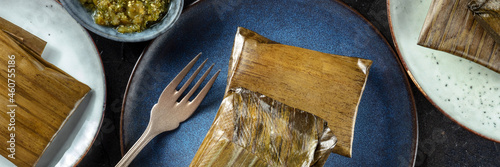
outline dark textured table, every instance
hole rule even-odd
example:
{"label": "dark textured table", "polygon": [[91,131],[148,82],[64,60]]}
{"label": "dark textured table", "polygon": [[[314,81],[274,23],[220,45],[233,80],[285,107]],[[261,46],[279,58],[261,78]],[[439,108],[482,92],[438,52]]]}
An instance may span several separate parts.
{"label": "dark textured table", "polygon": [[[415,162],[415,166],[500,166],[500,144],[483,138],[472,133],[458,125],[440,112],[437,108],[432,105],[413,83],[410,83],[414,95],[418,116],[418,123],[419,133],[417,157]],[[79,164],[78,166],[89,166],[93,167],[104,166],[114,166],[121,158],[119,133],[120,123],[121,107],[127,82],[137,60],[145,48],[151,42],[129,43],[122,43],[109,40],[89,32],[91,35],[100,53],[104,67],[107,87],[107,94],[105,116],[96,140],[87,154]],[[348,5],[357,11],[374,25],[394,48],[387,16],[386,0],[342,0]],[[185,8],[186,8],[195,0],[185,0]]]}

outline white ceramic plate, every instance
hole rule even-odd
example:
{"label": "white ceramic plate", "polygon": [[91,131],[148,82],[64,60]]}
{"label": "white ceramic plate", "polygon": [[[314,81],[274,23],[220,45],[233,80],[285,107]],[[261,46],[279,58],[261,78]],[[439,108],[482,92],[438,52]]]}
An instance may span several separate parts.
{"label": "white ceramic plate", "polygon": [[[65,71],[80,81],[91,87],[92,91],[68,120],[44,153],[37,166],[73,166],[81,160],[92,144],[96,136],[102,120],[105,102],[105,81],[102,63],[100,57],[94,44],[87,32],[54,0],[0,0],[0,17],[1,17],[21,27],[46,41],[47,44],[42,55],[43,58]],[[14,166],[11,162],[0,156],[0,166]]]}
{"label": "white ceramic plate", "polygon": [[444,113],[456,122],[466,128],[479,135],[494,141],[500,142],[500,74],[494,72],[480,65],[462,58],[443,52],[422,47],[417,45],[417,40],[421,29],[430,6],[431,0],[388,0],[388,15],[394,42],[398,51],[400,57],[408,73],[415,83],[428,99]]}

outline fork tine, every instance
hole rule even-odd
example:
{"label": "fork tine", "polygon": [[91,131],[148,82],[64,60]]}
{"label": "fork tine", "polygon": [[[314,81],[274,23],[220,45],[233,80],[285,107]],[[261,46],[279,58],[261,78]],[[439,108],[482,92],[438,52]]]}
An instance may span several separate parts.
{"label": "fork tine", "polygon": [[183,69],[168,85],[162,92],[162,93],[160,96],[159,101],[163,100],[165,98],[169,98],[172,96],[169,94],[165,92],[173,92],[176,88],[177,86],[183,79],[194,65],[199,58],[201,54],[200,52],[195,58],[188,63]]}
{"label": "fork tine", "polygon": [[218,70],[205,86],[202,89],[196,97],[190,102],[188,102],[189,100],[189,96],[191,96],[197,88],[206,77],[211,69],[212,69],[213,65],[212,65],[208,71],[203,75],[202,79],[198,80],[195,87],[191,90],[190,91],[186,97],[184,97],[180,103],[181,104],[185,104],[186,107],[189,108],[184,111],[179,113],[177,118],[178,118],[180,122],[182,122],[188,119],[200,104],[203,99],[204,98],[215,81],[215,80],[220,72],[220,70]]}
{"label": "fork tine", "polygon": [[177,97],[178,99],[181,95],[187,88],[199,73],[204,66],[208,59],[205,59],[205,60],[196,70],[181,88],[182,89],[180,89],[174,93],[173,98],[177,99]]}
{"label": "fork tine", "polygon": [[191,96],[193,95],[196,90],[201,84],[205,79],[209,73],[212,69],[214,65],[213,63],[209,68],[203,75],[196,83],[193,87],[180,102],[180,103],[184,103],[188,101]]}
{"label": "fork tine", "polygon": [[205,86],[203,88],[199,93],[191,102],[192,105],[197,107],[201,102],[207,94],[211,87],[214,83],[220,72],[220,70],[218,70]]}

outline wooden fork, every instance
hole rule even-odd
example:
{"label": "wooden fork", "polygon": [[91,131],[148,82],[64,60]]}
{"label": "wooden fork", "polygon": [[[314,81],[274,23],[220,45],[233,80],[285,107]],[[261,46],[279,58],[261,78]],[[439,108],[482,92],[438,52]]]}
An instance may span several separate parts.
{"label": "wooden fork", "polygon": [[194,65],[202,53],[200,53],[175,77],[163,91],[159,98],[157,103],[152,108],[150,118],[148,125],[144,132],[141,136],[116,165],[116,167],[121,167],[128,166],[140,152],[154,137],[163,132],[172,130],[177,128],[179,124],[189,118],[199,105],[204,98],[215,81],[220,71],[219,69],[202,89],[196,97],[191,102],[189,99],[200,85],[212,69],[214,65],[211,65],[210,67],[197,82],[194,86],[180,102],[177,102],[177,100],[202,69],[207,60],[204,61],[196,70],[193,74],[179,90],[176,90],[176,88]]}

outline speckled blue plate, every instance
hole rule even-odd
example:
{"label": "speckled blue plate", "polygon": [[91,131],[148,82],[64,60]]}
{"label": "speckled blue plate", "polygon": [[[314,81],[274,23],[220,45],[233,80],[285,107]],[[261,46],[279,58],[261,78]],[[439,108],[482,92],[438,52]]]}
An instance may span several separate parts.
{"label": "speckled blue plate", "polygon": [[223,97],[226,82],[229,59],[236,32],[238,26],[245,27],[279,43],[296,46],[328,53],[366,58],[374,61],[359,108],[356,122],[352,158],[348,158],[333,154],[329,158],[325,166],[412,166],[415,160],[417,140],[417,120],[414,102],[407,78],[392,49],[375,28],[360,15],[342,3],[330,0],[311,0],[307,1],[291,0],[273,1],[243,0],[204,0],[186,10],[172,30],[154,40],[138,61],[131,77],[124,99],[121,130],[122,148],[127,151],[143,132],[147,125],[151,108],[156,102],[161,92],[179,71],[199,52],[203,52],[202,59],[208,58],[208,64],[215,63],[215,69],[222,69],[221,73],[209,93],[193,116],[173,131],[161,134],[151,141],[138,156],[131,165],[136,166],[188,166],[209,129],[213,121]]}

